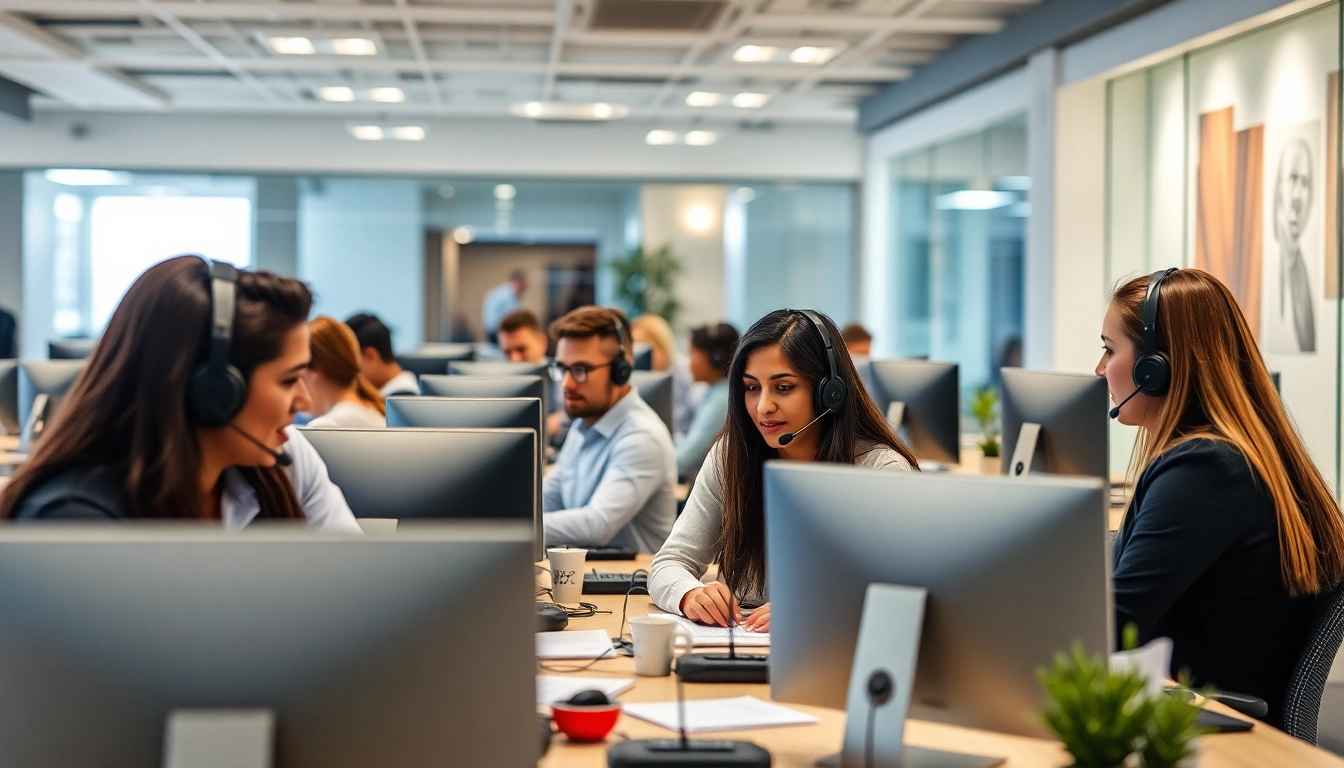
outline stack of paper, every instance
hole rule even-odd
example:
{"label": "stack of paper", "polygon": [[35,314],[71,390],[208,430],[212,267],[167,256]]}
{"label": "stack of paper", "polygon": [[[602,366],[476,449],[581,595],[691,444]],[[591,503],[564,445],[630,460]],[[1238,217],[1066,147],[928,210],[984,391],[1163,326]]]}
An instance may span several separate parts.
{"label": "stack of paper", "polygon": [[536,654],[538,659],[548,660],[563,659],[593,659],[615,657],[616,653],[609,635],[603,630],[584,630],[580,631],[536,632]]}
{"label": "stack of paper", "polygon": [[682,616],[674,616],[675,621],[690,633],[697,647],[727,647],[729,643],[729,633],[733,632],[733,646],[747,648],[770,647],[770,636],[768,632],[754,632],[741,627],[731,628],[704,626]]}
{"label": "stack of paper", "polygon": [[567,700],[582,691],[599,690],[610,698],[633,687],[635,680],[626,678],[605,678],[539,675],[536,678],[537,703],[548,706],[553,703]]}
{"label": "stack of paper", "polygon": [[[816,724],[819,718],[750,696],[733,698],[685,701],[685,730],[690,734],[784,726]],[[624,704],[624,713],[674,731],[679,730],[678,702],[669,702]]]}

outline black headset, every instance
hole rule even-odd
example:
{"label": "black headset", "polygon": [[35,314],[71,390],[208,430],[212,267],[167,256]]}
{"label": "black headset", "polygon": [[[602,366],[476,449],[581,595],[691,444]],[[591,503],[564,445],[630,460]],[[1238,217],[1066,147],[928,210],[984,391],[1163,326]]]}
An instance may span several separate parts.
{"label": "black headset", "polygon": [[247,383],[240,371],[229,362],[235,310],[235,300],[238,272],[234,266],[223,262],[206,260],[210,284],[210,325],[211,331],[207,361],[197,365],[191,374],[187,394],[188,415],[195,421],[206,426],[225,426],[242,410],[247,398]]}
{"label": "black headset", "polygon": [[817,382],[814,388],[814,405],[816,413],[821,414],[827,411],[838,413],[845,403],[847,396],[847,384],[838,372],[838,360],[833,342],[820,316],[812,310],[788,310],[809,319],[816,329],[825,347],[830,374]]}
{"label": "black headset", "polygon": [[611,316],[614,330],[616,334],[619,346],[619,353],[617,358],[610,363],[610,378],[613,385],[623,387],[631,378],[634,368],[627,356],[624,341],[626,328],[619,313],[614,310],[608,310]]}
{"label": "black headset", "polygon": [[1178,270],[1177,268],[1156,271],[1150,276],[1142,309],[1143,354],[1135,361],[1132,371],[1133,379],[1138,390],[1149,395],[1159,395],[1165,392],[1170,382],[1170,362],[1164,353],[1158,349],[1156,338],[1157,318],[1160,298],[1161,286],[1167,277]]}
{"label": "black headset", "polygon": [[705,340],[709,348],[707,352],[709,362],[716,370],[723,371],[724,367],[728,363],[723,346],[717,343],[721,335],[721,325],[705,326]]}

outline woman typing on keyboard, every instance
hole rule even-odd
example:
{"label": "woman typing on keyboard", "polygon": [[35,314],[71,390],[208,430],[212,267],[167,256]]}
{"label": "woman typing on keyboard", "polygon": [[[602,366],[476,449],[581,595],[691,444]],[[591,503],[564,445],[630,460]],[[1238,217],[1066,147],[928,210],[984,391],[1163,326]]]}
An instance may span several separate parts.
{"label": "woman typing on keyboard", "polygon": [[[742,336],[729,371],[729,413],[725,426],[710,451],[684,510],[650,568],[649,592],[660,607],[704,624],[720,626],[738,625],[760,633],[769,630],[770,614],[765,578],[763,465],[766,460],[820,461],[907,471],[917,467],[912,451],[905,447],[861,385],[859,375],[831,319],[810,310],[778,310],[763,317]],[[706,585],[701,582],[711,563],[719,567],[718,579]],[[744,620],[742,607],[755,608]]]}

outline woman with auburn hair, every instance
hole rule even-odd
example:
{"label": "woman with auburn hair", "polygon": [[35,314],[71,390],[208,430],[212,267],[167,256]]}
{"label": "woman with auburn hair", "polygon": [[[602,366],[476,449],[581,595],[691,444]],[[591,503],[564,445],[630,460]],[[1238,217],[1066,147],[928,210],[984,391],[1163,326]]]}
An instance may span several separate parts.
{"label": "woman with auburn hair", "polygon": [[668,373],[672,376],[673,396],[674,436],[683,435],[689,430],[695,415],[701,393],[697,393],[688,362],[677,352],[675,336],[669,323],[661,316],[647,312],[631,320],[631,334],[635,343],[650,345],[652,353],[652,371]]}
{"label": "woman with auburn hair", "polygon": [[143,273],[128,290],[55,418],[0,496],[0,518],[82,520],[142,518],[213,520],[238,529],[259,518],[306,520],[310,526],[356,532],[360,530],[339,488],[332,483],[320,455],[292,425],[294,414],[311,406],[303,375],[309,364],[308,314],[312,298],[305,283],[268,272],[249,272],[193,255],[164,260]]}
{"label": "woman with auburn hair", "polygon": [[1280,724],[1289,681],[1308,632],[1316,595],[1327,592],[1344,577],[1344,520],[1327,484],[1304,447],[1274,387],[1249,326],[1229,289],[1205,271],[1172,269],[1132,280],[1117,288],[1106,310],[1102,332],[1103,354],[1095,373],[1105,379],[1120,422],[1141,428],[1135,456],[1136,489],[1114,546],[1113,584],[1117,634],[1132,622],[1138,628],[1141,643],[1162,635],[1173,639],[1172,675],[1188,669],[1195,684],[1258,697],[1268,702],[1267,722]]}
{"label": "woman with auburn hair", "polygon": [[349,326],[328,316],[321,316],[309,322],[311,363],[305,375],[313,406],[311,411],[316,417],[309,422],[309,427],[385,427],[385,403],[380,391],[361,375],[361,363],[357,338]]}

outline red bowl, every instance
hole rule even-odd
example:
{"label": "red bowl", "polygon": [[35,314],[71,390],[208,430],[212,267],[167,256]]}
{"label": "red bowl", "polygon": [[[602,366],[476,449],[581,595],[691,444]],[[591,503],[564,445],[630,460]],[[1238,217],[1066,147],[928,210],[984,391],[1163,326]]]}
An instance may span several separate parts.
{"label": "red bowl", "polygon": [[616,702],[606,705],[595,705],[577,706],[558,702],[551,705],[553,719],[559,731],[567,736],[573,742],[588,743],[601,741],[611,732],[620,716],[621,704]]}

